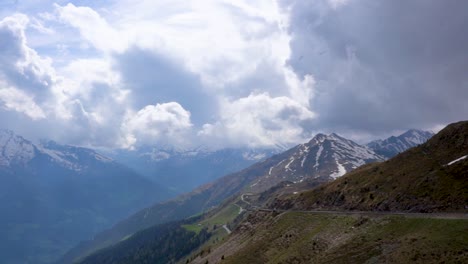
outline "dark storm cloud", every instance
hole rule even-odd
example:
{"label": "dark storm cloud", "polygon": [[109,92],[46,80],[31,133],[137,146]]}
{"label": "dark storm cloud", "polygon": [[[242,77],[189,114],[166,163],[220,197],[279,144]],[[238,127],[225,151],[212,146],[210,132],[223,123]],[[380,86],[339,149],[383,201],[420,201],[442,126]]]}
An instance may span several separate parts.
{"label": "dark storm cloud", "polygon": [[290,26],[292,54],[289,63],[299,75],[312,74],[316,80],[316,94],[311,106],[320,115],[313,126],[334,129],[347,129],[377,133],[384,131],[414,127],[428,127],[468,118],[468,19],[467,14],[468,2],[453,0],[442,1],[404,0],[352,0],[334,10],[326,1],[297,1],[291,5],[291,21]]}
{"label": "dark storm cloud", "polygon": [[134,48],[116,57],[116,70],[121,73],[125,86],[131,90],[131,96],[135,108],[140,109],[148,105],[153,105],[157,103],[177,102],[185,109],[191,112],[192,120],[195,124],[202,124],[211,118],[214,113],[217,106],[214,97],[205,92],[198,76],[189,72],[166,57],[152,52]]}

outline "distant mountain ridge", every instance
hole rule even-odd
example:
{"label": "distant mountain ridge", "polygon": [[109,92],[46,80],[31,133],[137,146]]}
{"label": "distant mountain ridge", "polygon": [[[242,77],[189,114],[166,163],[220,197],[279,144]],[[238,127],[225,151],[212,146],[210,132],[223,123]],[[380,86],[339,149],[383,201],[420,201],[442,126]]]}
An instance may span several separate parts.
{"label": "distant mountain ridge", "polygon": [[279,146],[275,148],[260,148],[256,149],[240,148],[229,148],[213,150],[202,146],[191,149],[180,149],[168,148],[145,147],[135,150],[120,150],[109,154],[116,160],[135,170],[154,182],[167,187],[179,193],[183,193],[188,192],[202,185],[213,181],[225,175],[236,172],[285,150]]}
{"label": "distant mountain ridge", "polygon": [[84,169],[92,163],[109,163],[114,161],[110,158],[102,155],[93,150],[85,148],[65,145],[61,145],[53,141],[42,141],[41,144],[33,144],[31,141],[27,140],[10,130],[0,130],[0,166],[4,168],[15,166],[28,166],[29,162],[36,158],[44,159],[54,163],[57,165],[69,170],[79,171]]}
{"label": "distant mountain ridge", "polygon": [[2,214],[0,221],[0,259],[6,263],[51,263],[73,245],[84,239],[88,239],[98,231],[110,226],[118,220],[145,206],[169,197],[170,192],[137,174],[132,170],[93,150],[80,147],[61,145],[51,141],[35,144],[9,130],[0,130],[0,202],[0,210]]}
{"label": "distant mountain ridge", "polygon": [[398,136],[392,136],[386,139],[382,140],[376,140],[368,143],[367,146],[372,149],[378,154],[383,156],[387,158],[390,158],[408,149],[419,145],[424,143],[432,137],[434,133],[427,131],[419,130],[415,129],[411,129],[402,134]]}

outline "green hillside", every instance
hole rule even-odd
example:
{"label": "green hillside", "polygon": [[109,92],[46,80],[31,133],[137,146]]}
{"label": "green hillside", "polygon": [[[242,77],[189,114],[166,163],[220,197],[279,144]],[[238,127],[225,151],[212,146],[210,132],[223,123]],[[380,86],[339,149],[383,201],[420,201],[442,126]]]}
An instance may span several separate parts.
{"label": "green hillside", "polygon": [[468,263],[468,220],[433,219],[421,218],[408,218],[400,216],[366,216],[326,215],[296,212],[291,212],[279,214],[258,212],[242,223],[229,239],[205,257],[195,259],[192,263],[310,263]]}

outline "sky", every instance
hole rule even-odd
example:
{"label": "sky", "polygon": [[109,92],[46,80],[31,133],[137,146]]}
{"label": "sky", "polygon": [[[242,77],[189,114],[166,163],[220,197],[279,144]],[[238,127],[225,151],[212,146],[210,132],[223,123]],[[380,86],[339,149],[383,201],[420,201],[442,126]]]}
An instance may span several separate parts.
{"label": "sky", "polygon": [[185,148],[203,145],[215,148],[230,147],[247,147],[258,148],[291,145],[306,142],[317,132],[335,132],[360,142],[390,135],[412,128],[437,130],[449,123],[468,119],[468,1],[456,0],[230,0],[106,0],[96,1],[2,0],[0,7],[0,127],[12,130],[30,139],[47,138],[66,144],[115,149],[136,149],[145,145]]}

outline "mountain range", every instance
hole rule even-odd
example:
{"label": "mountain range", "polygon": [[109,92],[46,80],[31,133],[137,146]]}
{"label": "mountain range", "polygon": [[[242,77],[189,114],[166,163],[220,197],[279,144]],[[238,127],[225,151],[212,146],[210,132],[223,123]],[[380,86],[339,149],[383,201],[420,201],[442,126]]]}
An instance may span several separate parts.
{"label": "mountain range", "polygon": [[62,145],[50,141],[35,144],[7,130],[1,130],[0,135],[0,208],[2,215],[0,223],[0,257],[3,263],[50,263],[79,241],[88,238],[126,216],[152,203],[169,198],[173,194],[166,189],[146,179],[125,166],[91,149]]}
{"label": "mountain range", "polygon": [[[79,263],[202,263],[402,263],[466,263],[468,259],[467,249],[468,243],[468,211],[466,207],[468,200],[468,180],[468,121],[449,125],[425,143],[407,150],[388,160],[366,164],[345,174],[335,180],[324,182],[318,186],[276,196],[278,190],[288,188],[293,185],[305,186],[304,181],[295,183],[290,181],[283,182],[259,194],[252,193],[246,188],[227,199],[214,209],[201,215],[184,220],[153,226],[135,233],[115,245],[100,250],[83,259]],[[336,135],[329,135],[328,140],[337,141]],[[172,234],[166,239],[160,239],[159,235]],[[257,199],[268,195],[270,199]],[[160,256],[165,256],[169,259],[161,260]],[[189,254],[181,253],[192,250]]]}
{"label": "mountain range", "polygon": [[[363,146],[334,134],[327,135],[319,134],[310,141],[285,151],[282,147],[267,149],[223,149],[214,151],[204,148],[185,150],[149,147],[133,151],[117,150],[103,155],[91,149],[65,145],[45,140],[35,144],[7,130],[0,130],[0,194],[2,198],[0,209],[8,215],[2,219],[0,232],[6,240],[0,243],[1,258],[9,263],[22,263],[34,260],[35,263],[51,263],[59,255],[76,243],[93,237],[91,241],[83,242],[68,252],[59,262],[66,263],[88,254],[97,249],[113,244],[138,231],[158,224],[182,219],[217,207],[225,200],[240,192],[261,193],[282,183],[294,184],[295,190],[309,188],[337,178],[361,165],[371,162],[384,160],[386,156],[377,154],[371,147],[392,145],[391,141],[386,144]],[[178,193],[191,189],[199,185],[196,189],[174,199],[152,205],[142,210],[137,210],[158,201],[162,201]],[[416,138],[422,138],[429,135],[415,129],[416,133],[406,133]],[[408,139],[405,148],[420,141]],[[133,212],[137,212],[126,219],[116,222]],[[116,223],[112,228],[102,231]]]}
{"label": "mountain range", "polygon": [[163,223],[183,219],[218,206],[226,199],[233,197],[242,193],[259,194],[284,182],[297,186],[291,193],[306,188],[310,188],[331,181],[360,166],[371,162],[382,161],[386,158],[377,154],[370,148],[359,144],[333,133],[329,135],[319,134],[307,143],[299,145],[282,153],[273,156],[238,172],[230,174],[169,201],[156,204],[141,211],[120,222],[110,229],[100,233],[91,240],[82,243],[67,253],[61,262],[70,262],[80,259],[94,251],[111,245],[131,235],[140,230]]}
{"label": "mountain range", "polygon": [[368,143],[367,146],[372,149],[378,154],[387,158],[391,158],[404,151],[410,148],[424,143],[430,138],[434,135],[434,133],[427,131],[411,129],[398,136],[392,136],[386,139],[382,140],[376,140]]}
{"label": "mountain range", "polygon": [[[468,259],[468,232],[468,210],[466,205],[468,201],[468,120],[449,125],[425,143],[409,149],[386,161],[364,165],[338,179],[299,193],[295,193],[280,197],[270,197],[275,201],[266,207],[251,211],[244,216],[233,216],[231,221],[236,222],[231,233],[218,243],[205,243],[182,259],[187,263],[466,263]],[[90,257],[105,256],[103,252]],[[134,256],[135,251],[129,251],[127,255]],[[108,257],[113,254],[106,251]]]}
{"label": "mountain range", "polygon": [[283,208],[318,209],[335,210],[339,209],[350,210],[378,211],[443,212],[466,212],[468,201],[468,162],[466,158],[468,154],[468,122],[458,122],[445,128],[425,143],[405,151],[388,161],[381,163],[374,163],[360,168],[335,181],[305,193],[301,197],[276,203],[276,207]]}
{"label": "mountain range", "polygon": [[225,175],[239,171],[255,163],[282,152],[287,149],[281,146],[277,146],[274,148],[259,148],[255,149],[241,148],[228,148],[213,150],[206,147],[199,147],[191,149],[177,149],[168,147],[164,148],[150,147],[144,147],[134,150],[119,150],[107,153],[109,156],[131,168],[152,181],[180,194],[188,192],[202,185],[215,180]]}

